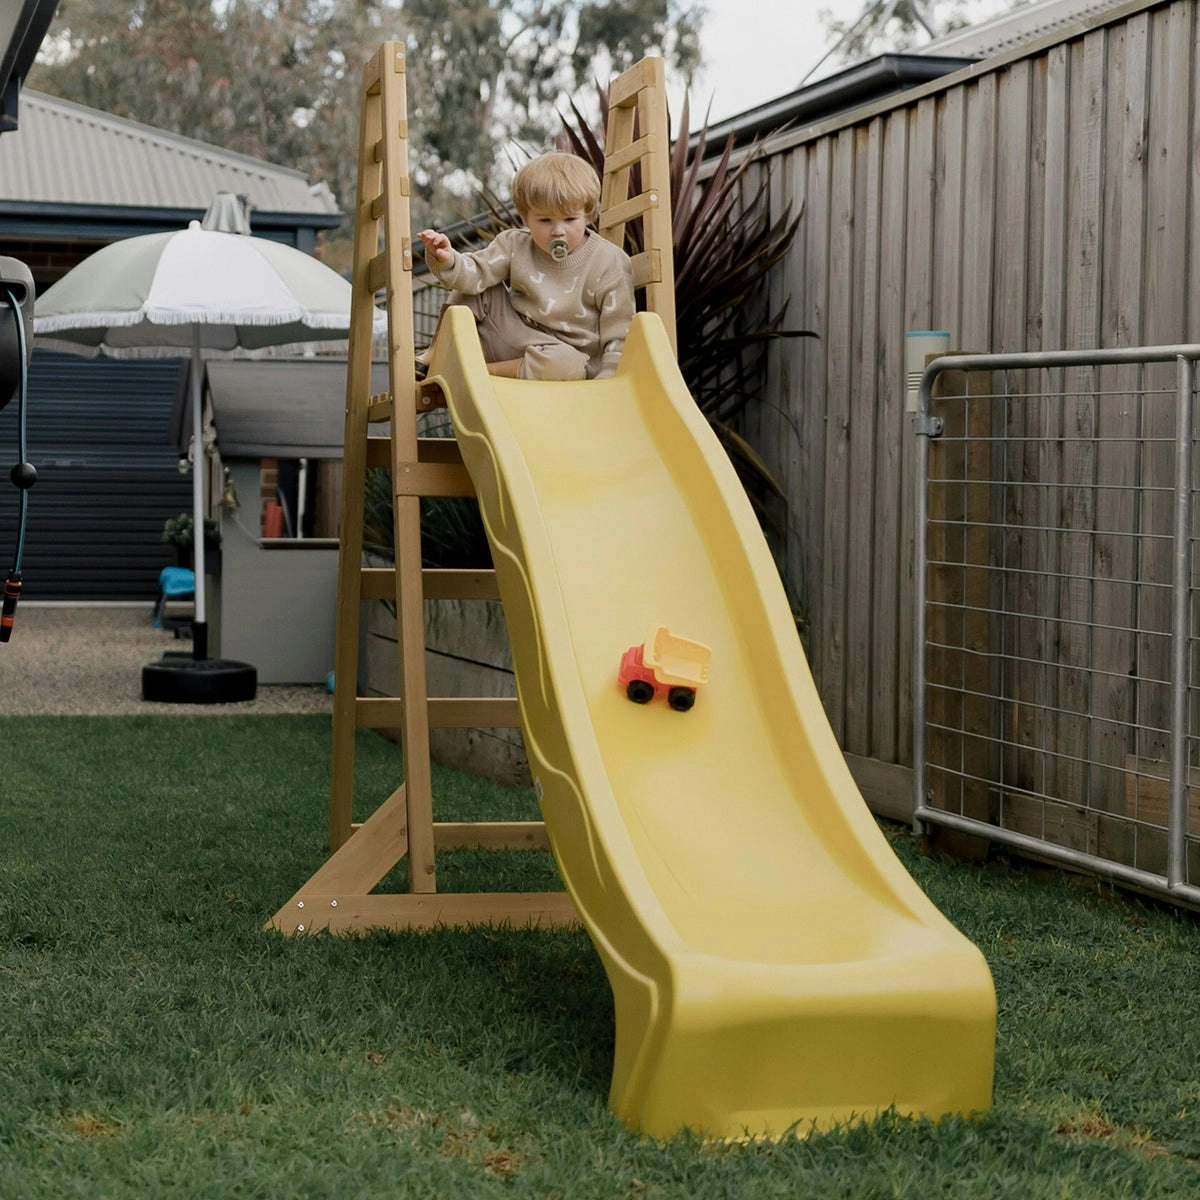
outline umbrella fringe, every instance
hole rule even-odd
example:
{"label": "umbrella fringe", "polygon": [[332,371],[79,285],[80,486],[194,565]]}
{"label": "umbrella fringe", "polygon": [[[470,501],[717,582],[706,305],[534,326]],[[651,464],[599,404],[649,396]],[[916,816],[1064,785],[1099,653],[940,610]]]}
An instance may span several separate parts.
{"label": "umbrella fringe", "polygon": [[[78,358],[96,358],[102,356],[118,360],[179,359],[188,357],[187,347],[173,345],[130,347],[113,347],[109,344],[91,345],[50,336],[38,336],[37,347],[45,351],[66,353]],[[312,354],[333,355],[345,358],[347,353],[347,339],[342,337],[328,340],[306,339],[296,342],[258,348],[235,347],[226,349],[205,347],[202,352],[204,360],[291,358]]]}
{"label": "umbrella fringe", "polygon": [[297,323],[310,330],[348,330],[348,321],[344,314],[319,315],[300,309],[283,312],[246,313],[223,313],[218,310],[204,309],[193,313],[152,310],[129,312],[69,314],[35,318],[38,337],[78,329],[90,329],[102,324],[112,328],[131,328],[142,326],[180,327],[198,324],[201,328],[222,325],[237,327],[276,327]]}

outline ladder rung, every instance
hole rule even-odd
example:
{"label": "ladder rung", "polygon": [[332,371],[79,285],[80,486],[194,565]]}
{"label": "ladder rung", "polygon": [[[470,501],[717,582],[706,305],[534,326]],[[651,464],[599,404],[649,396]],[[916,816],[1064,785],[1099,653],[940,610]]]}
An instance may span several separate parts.
{"label": "ladder rung", "polygon": [[370,259],[367,272],[367,290],[373,294],[386,286],[389,280],[388,255],[385,251]]}
{"label": "ladder rung", "polygon": [[425,463],[462,463],[461,450],[455,438],[418,437],[418,461]]}
{"label": "ladder rung", "polygon": [[[516,727],[520,725],[519,703],[515,698],[498,697],[461,698],[457,697],[431,697],[427,699],[429,728],[497,728]],[[404,700],[399,697],[371,697],[355,699],[356,727],[369,729],[398,728],[404,724]]]}
{"label": "ladder rung", "polygon": [[644,59],[628,70],[610,85],[608,100],[610,108],[627,106],[636,101],[639,92],[653,84],[654,78],[654,67],[651,59]]}
{"label": "ladder rung", "polygon": [[386,393],[370,396],[367,409],[367,424],[391,420],[393,413],[392,395]]}
{"label": "ladder rung", "polygon": [[622,225],[657,207],[659,199],[657,192],[646,192],[633,197],[624,203],[618,204],[605,213],[598,224],[601,232],[609,228]]}
{"label": "ladder rung", "polygon": [[663,281],[662,257],[661,251],[657,248],[636,255],[631,259],[633,282],[635,287],[644,287],[649,284]]}
{"label": "ladder rung", "polygon": [[627,146],[614,152],[607,157],[604,164],[605,173],[609,174],[626,168],[641,160],[645,156],[654,153],[657,149],[657,140],[652,133],[639,138]]}
{"label": "ladder rung", "polygon": [[391,435],[372,435],[367,437],[366,456],[366,466],[376,468],[391,468]]}
{"label": "ladder rung", "polygon": [[[456,441],[452,438],[418,438],[418,463],[425,465],[453,465],[457,466],[462,464],[461,452]],[[390,435],[377,434],[367,436],[367,465],[374,467],[391,467],[391,439]],[[370,420],[384,419],[371,415]]]}

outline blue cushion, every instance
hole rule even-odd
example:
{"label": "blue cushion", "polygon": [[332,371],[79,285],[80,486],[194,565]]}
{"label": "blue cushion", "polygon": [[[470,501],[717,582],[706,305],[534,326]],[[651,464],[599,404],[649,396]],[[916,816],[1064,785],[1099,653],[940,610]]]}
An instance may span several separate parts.
{"label": "blue cushion", "polygon": [[169,566],[162,569],[159,576],[159,586],[163,596],[171,596],[190,595],[194,593],[194,571],[189,568],[174,566]]}

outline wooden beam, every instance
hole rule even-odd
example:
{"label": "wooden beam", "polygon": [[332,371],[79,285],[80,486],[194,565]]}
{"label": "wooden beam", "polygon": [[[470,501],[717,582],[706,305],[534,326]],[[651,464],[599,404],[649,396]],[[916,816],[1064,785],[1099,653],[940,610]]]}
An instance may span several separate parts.
{"label": "wooden beam", "polygon": [[434,822],[435,846],[439,849],[458,849],[465,848],[499,850],[549,849],[549,842],[543,821],[524,822]]}
{"label": "wooden beam", "polygon": [[[497,697],[463,698],[459,697],[429,697],[426,706],[428,728],[510,728],[520,726],[519,705],[515,698]],[[356,720],[359,728],[375,729],[400,727],[406,710],[402,697],[359,697],[356,702]]]}
{"label": "wooden beam", "polygon": [[430,497],[444,498],[451,497],[471,497],[475,495],[474,486],[466,469],[461,463],[439,463],[403,462],[395,465],[393,472],[393,488],[396,496]]}
{"label": "wooden beam", "polygon": [[491,569],[469,569],[427,568],[423,570],[424,592],[427,600],[456,599],[484,600],[499,599],[499,590],[495,571]]}
{"label": "wooden beam", "polygon": [[295,907],[295,901],[313,891],[336,893],[369,892],[406,855],[408,847],[405,786],[401,785],[376,810],[368,820],[356,826],[349,837],[314,874],[281,912]]}
{"label": "wooden beam", "polygon": [[280,911],[270,922],[270,927],[285,934],[327,932],[337,934],[377,929],[398,930],[427,929],[439,926],[462,927],[484,925],[504,925],[516,928],[577,927],[581,921],[567,892],[527,893],[453,893],[349,895],[345,894],[306,892]]}
{"label": "wooden beam", "polygon": [[[423,568],[422,575],[425,600],[461,599],[468,600],[488,600],[500,598],[494,569],[477,569]],[[390,600],[395,597],[395,567],[369,567],[361,569],[361,584],[360,595],[362,600]]]}

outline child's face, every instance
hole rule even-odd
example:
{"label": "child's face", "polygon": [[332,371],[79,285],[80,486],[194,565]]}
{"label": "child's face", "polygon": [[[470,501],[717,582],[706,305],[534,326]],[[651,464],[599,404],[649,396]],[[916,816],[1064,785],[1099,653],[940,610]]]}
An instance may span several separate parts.
{"label": "child's face", "polygon": [[541,250],[554,257],[554,243],[558,240],[565,241],[568,253],[573,252],[582,244],[586,236],[587,216],[581,209],[560,213],[534,208],[523,215],[534,242]]}

